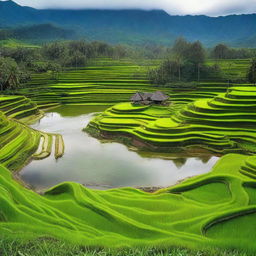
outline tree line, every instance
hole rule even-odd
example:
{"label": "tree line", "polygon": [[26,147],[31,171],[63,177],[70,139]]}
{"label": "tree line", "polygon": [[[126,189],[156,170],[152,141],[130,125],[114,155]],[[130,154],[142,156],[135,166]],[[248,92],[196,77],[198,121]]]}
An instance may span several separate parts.
{"label": "tree line", "polygon": [[221,71],[218,65],[209,66],[205,64],[206,58],[207,56],[206,51],[200,41],[193,42],[189,42],[182,38],[178,38],[173,47],[170,49],[169,54],[167,59],[163,61],[159,67],[155,69],[149,70],[149,78],[153,84],[167,85],[166,84],[175,82],[180,81],[199,81],[203,78],[209,78],[214,75],[215,77],[220,75]]}
{"label": "tree line", "polygon": [[[209,57],[209,52],[205,49],[200,41],[193,42],[189,42],[183,38],[178,38],[175,42],[172,48],[168,50],[167,58],[156,68],[149,70],[148,76],[152,84],[160,85],[168,87],[187,87],[191,88],[196,86],[192,83],[183,83],[186,82],[206,80],[225,80],[225,75],[218,64],[211,65],[207,65],[206,61]],[[246,80],[252,83],[256,83],[256,59],[254,57],[255,50],[249,49],[232,49],[222,44],[218,44],[211,50],[210,57],[216,59],[222,59],[243,58],[241,57],[252,58],[252,63],[247,75]]]}
{"label": "tree line", "polygon": [[255,58],[256,56],[256,49],[242,48],[233,48],[229,47],[226,45],[221,43],[217,45],[212,49],[210,51],[209,57],[213,59],[242,59]]}
{"label": "tree line", "polygon": [[[200,41],[189,42],[183,38],[178,38],[172,47],[165,47],[160,45],[148,44],[142,47],[138,46],[134,47],[121,45],[112,45],[102,42],[95,41],[89,42],[82,40],[53,42],[45,44],[40,47],[24,47],[12,48],[4,47],[0,48],[0,89],[3,90],[15,88],[28,81],[31,73],[51,72],[53,80],[57,78],[59,72],[63,69],[71,67],[77,68],[86,66],[91,59],[104,56],[116,59],[128,57],[133,58],[164,59],[159,67],[149,71],[149,78],[154,84],[175,86],[175,82],[188,81],[199,81],[203,79],[221,78],[223,74],[219,66],[217,65],[210,66],[206,64],[206,59],[210,57],[216,59],[245,58],[254,57],[256,49],[233,49],[223,44],[216,45],[209,53],[209,49],[205,49]],[[256,61],[254,61],[248,73],[248,81],[255,83],[256,79],[255,71],[256,67]],[[188,86],[195,86],[191,84]]]}
{"label": "tree line", "polygon": [[56,78],[58,73],[63,69],[71,67],[74,68],[85,67],[91,59],[103,56],[117,59],[130,56],[131,52],[129,48],[121,45],[112,45],[102,42],[94,41],[96,42],[88,42],[80,40],[82,41],[54,42],[45,44],[41,47],[32,47],[34,48],[22,47],[14,48],[4,47],[0,48],[0,86],[1,90],[12,89],[17,87],[30,79],[30,74],[33,72],[37,73],[48,72],[52,73],[52,78]]}

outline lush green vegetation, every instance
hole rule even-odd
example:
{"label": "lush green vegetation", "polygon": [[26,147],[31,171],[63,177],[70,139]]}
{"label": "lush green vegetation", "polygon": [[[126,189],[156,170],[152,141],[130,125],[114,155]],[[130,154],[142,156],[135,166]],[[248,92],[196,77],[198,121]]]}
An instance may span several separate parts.
{"label": "lush green vegetation", "polygon": [[1,97],[0,110],[1,108],[0,117],[0,139],[1,143],[0,148],[0,163],[9,168],[16,170],[20,168],[30,157],[37,149],[40,136],[40,133],[29,128],[22,123],[6,117],[3,113],[4,112],[10,117],[23,118],[29,115],[31,119],[31,114],[39,114],[39,110],[35,108],[31,102],[24,97],[11,97]]}
{"label": "lush green vegetation", "polygon": [[[209,151],[222,155],[230,152],[250,154],[255,153],[255,120],[256,90],[254,86],[246,83],[231,87],[228,82],[207,81],[195,84],[194,88],[166,87],[161,89],[170,95],[172,104],[168,107],[164,106],[145,106],[128,103],[115,104],[121,101],[127,102],[136,91],[154,91],[158,88],[147,81],[147,73],[149,69],[158,65],[160,61],[99,58],[89,61],[85,68],[71,68],[55,73],[51,71],[32,74],[32,80],[23,87],[15,91],[11,90],[5,92],[20,94],[1,97],[1,105],[0,134],[3,144],[0,148],[0,190],[0,226],[2,243],[0,253],[18,255],[19,251],[25,255],[66,255],[94,255],[202,255],[241,255],[237,252],[221,252],[234,249],[248,254],[255,253],[255,191],[256,163],[254,155],[228,154],[220,160],[211,173],[189,179],[173,187],[164,189],[151,194],[132,188],[111,189],[106,191],[92,190],[75,183],[67,182],[58,185],[40,195],[26,188],[13,179],[10,170],[17,170],[32,157],[39,160],[51,155],[52,143],[55,142],[55,158],[61,157],[64,147],[61,137],[39,132],[29,128],[24,124],[39,118],[42,113],[40,109],[49,108],[62,104],[83,105],[94,104],[114,105],[92,121],[87,129],[95,136],[102,136],[109,139],[118,139],[125,143],[144,142],[143,149],[157,150],[177,152],[184,151],[191,154]],[[236,69],[241,70],[250,65],[248,60],[238,60]],[[228,66],[229,60],[221,60],[222,66]],[[117,251],[108,251],[109,248],[123,248]],[[227,69],[227,73],[231,76],[236,73]],[[247,75],[242,70],[240,76]],[[213,248],[221,248],[216,253]],[[172,249],[173,247],[190,249]],[[9,241],[15,241],[11,246]],[[142,144],[134,144],[138,147]],[[132,135],[133,141],[129,139]]]}
{"label": "lush green vegetation", "polygon": [[247,59],[253,57],[255,57],[256,53],[256,51],[255,49],[245,48],[231,48],[224,44],[217,44],[212,50],[210,54],[211,58],[216,59]]}
{"label": "lush green vegetation", "polygon": [[255,192],[254,194],[255,182],[254,178],[242,174],[242,169],[249,162],[254,163],[254,158],[242,155],[232,154],[224,157],[209,174],[190,179],[176,186],[152,194],[130,188],[114,189],[106,191],[91,190],[75,183],[67,182],[60,184],[49,190],[43,195],[39,195],[23,187],[13,180],[9,171],[1,166],[1,177],[0,182],[2,190],[1,197],[1,221],[0,225],[2,238],[15,240],[21,238],[21,233],[24,241],[39,238],[54,238],[77,244],[100,247],[125,247],[129,246],[165,248],[176,246],[202,250],[213,247],[255,251],[254,234]]}
{"label": "lush green vegetation", "polygon": [[[110,108],[93,120],[87,129],[97,136],[105,137],[109,136],[114,138],[125,135],[135,138],[145,143],[142,148],[149,148],[155,151],[177,151],[175,150],[195,151],[194,147],[198,147],[218,153],[250,151],[255,152],[255,113],[250,110],[256,106],[256,90],[253,86],[249,87],[232,87],[225,93],[217,96],[211,99],[203,99],[195,101],[177,110],[176,104],[169,107],[161,106],[137,106],[130,103],[125,103],[116,105]],[[136,140],[126,141],[129,143],[134,144]]]}
{"label": "lush green vegetation", "polygon": [[105,58],[101,58],[91,62],[91,65],[82,69],[72,69],[59,73],[57,79],[52,79],[52,73],[32,74],[32,80],[25,86],[27,87],[18,91],[18,92],[30,98],[43,108],[58,104],[74,104],[76,105],[87,104],[102,105],[100,104],[111,105],[121,101],[127,101],[133,93],[144,88],[148,88],[145,90],[155,90],[151,88],[146,76],[146,74],[151,61],[145,61],[135,62],[128,59],[116,60]]}
{"label": "lush green vegetation", "polygon": [[[149,80],[151,80],[152,84],[157,84],[166,87],[174,88],[174,84],[184,82],[199,81],[212,81],[221,82],[225,81],[238,83],[250,81],[252,80],[248,77],[248,70],[250,63],[250,58],[255,57],[255,50],[243,49],[233,49],[221,44],[216,46],[213,50],[207,51],[199,41],[191,43],[182,38],[180,38],[175,41],[174,47],[170,48],[167,57],[160,65],[160,66],[149,71]],[[187,88],[191,87],[187,82]],[[213,57],[212,61],[209,57]]]}
{"label": "lush green vegetation", "polygon": [[183,248],[166,248],[166,249],[148,248],[117,249],[90,248],[82,246],[70,244],[62,241],[58,241],[53,239],[40,239],[36,240],[33,240],[28,243],[25,243],[21,241],[16,241],[0,240],[0,251],[2,256],[18,256],[22,255],[31,256],[94,256],[98,255],[105,256],[121,256],[125,255],[130,256],[217,256],[246,256],[250,254],[240,252],[235,250],[220,250],[216,249],[206,250],[191,250]]}
{"label": "lush green vegetation", "polygon": [[[212,48],[205,48],[200,41],[193,41],[201,38],[207,47],[212,46],[221,39],[234,45],[255,46],[254,21],[252,16],[234,16],[215,18],[200,16],[172,17],[162,11],[116,10],[89,10],[85,11],[59,10],[37,10],[20,6],[11,1],[0,2],[0,8],[3,14],[0,32],[0,246],[0,255],[114,255],[176,256],[197,255],[255,255],[256,195],[256,86],[256,49],[232,48],[220,43]],[[118,141],[140,150],[179,153],[189,156],[199,156],[206,153],[222,157],[210,173],[187,179],[174,186],[150,193],[134,188],[120,188],[103,191],[89,189],[80,184],[67,181],[39,194],[30,189],[20,181],[17,172],[31,160],[41,160],[52,155],[57,159],[63,156],[65,147],[63,137],[58,134],[50,134],[33,129],[28,126],[43,116],[45,110],[62,104],[78,106],[85,105],[107,105],[112,106],[103,113],[97,115],[85,129],[89,134],[106,141]],[[170,96],[170,105],[135,105],[129,102],[132,95],[137,91],[152,92],[159,89]],[[69,27],[79,29],[80,38],[99,39],[117,43],[129,43],[129,45],[113,45],[97,41],[70,41],[48,42],[57,39],[78,39],[78,34]],[[189,41],[179,37],[176,42],[168,40],[180,34],[188,35]],[[37,19],[46,24],[33,25]],[[92,24],[91,29],[85,28],[84,23]],[[232,23],[236,23],[236,29],[229,29]],[[63,16],[70,17],[63,24]],[[200,29],[203,22],[206,29]],[[127,23],[132,18],[132,25]],[[241,33],[245,37],[239,39]]]}
{"label": "lush green vegetation", "polygon": [[47,41],[64,39],[65,40],[75,38],[75,33],[73,30],[65,29],[58,27],[55,26],[51,24],[40,24],[38,25],[26,26],[15,28],[10,28],[0,29],[0,40],[7,40],[11,38],[16,40],[20,40],[38,42],[43,43],[41,42]]}
{"label": "lush green vegetation", "polygon": [[7,116],[11,118],[19,119],[19,120],[27,122],[27,121],[37,119],[42,117],[42,112],[39,110],[37,105],[29,99],[24,96],[19,96],[8,95],[4,96],[0,96],[0,111]]}
{"label": "lush green vegetation", "polygon": [[29,43],[24,42],[19,40],[13,39],[3,39],[5,40],[0,40],[0,47],[3,48],[17,48],[21,47],[28,48],[37,48],[40,46]]}
{"label": "lush green vegetation", "polygon": [[56,135],[48,134],[29,128],[26,124],[32,123],[39,119],[43,116],[43,112],[38,109],[37,105],[27,98],[23,96],[0,96],[0,163],[12,170],[18,170],[33,157],[35,159],[41,159],[50,155],[52,146],[52,138],[56,137],[55,143],[56,145],[55,154],[56,158],[61,157],[64,153],[64,144],[60,135]]}
{"label": "lush green vegetation", "polygon": [[220,68],[223,76],[223,80],[227,81],[229,83],[233,83],[231,82],[238,83],[248,81],[247,76],[249,68],[251,63],[251,59],[211,59],[213,60],[208,60],[206,61],[207,65],[218,65]]}

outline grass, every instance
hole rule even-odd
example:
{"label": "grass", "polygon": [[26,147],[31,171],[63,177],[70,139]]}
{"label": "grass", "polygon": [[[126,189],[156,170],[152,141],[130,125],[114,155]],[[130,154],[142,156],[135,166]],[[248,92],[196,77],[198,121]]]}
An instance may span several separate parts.
{"label": "grass", "polygon": [[[252,108],[256,106],[256,91],[255,87],[231,87],[225,94],[219,94],[213,98],[197,100],[177,110],[175,103],[169,107],[151,106],[139,106],[128,103],[121,103],[109,108],[103,113],[92,120],[86,130],[92,134],[94,129],[99,130],[101,133],[94,133],[104,138],[110,136],[115,139],[121,134],[135,138],[147,144],[148,149],[156,151],[162,150],[167,152],[171,150],[180,149],[186,151],[193,147],[204,149],[212,152],[224,154],[231,152],[237,152],[252,153],[256,152],[256,136],[255,131],[256,123],[255,119],[256,115]],[[135,143],[133,139],[132,143]]]}
{"label": "grass", "polygon": [[22,237],[22,242],[43,238],[60,240],[77,246],[82,245],[91,248],[122,248],[126,247],[139,248],[155,247],[160,249],[178,247],[185,247],[194,250],[212,250],[216,248],[248,252],[255,252],[255,219],[254,215],[256,211],[255,194],[256,183],[254,178],[243,174],[241,170],[251,160],[256,167],[255,159],[244,155],[230,154],[222,158],[213,169],[211,173],[189,179],[176,186],[158,191],[152,194],[131,188],[121,188],[104,191],[88,189],[77,183],[67,182],[58,185],[46,191],[44,195],[39,195],[25,188],[14,180],[8,170],[4,166],[0,168],[1,176],[0,182],[1,220],[0,225],[1,237],[13,241]]}
{"label": "grass", "polygon": [[1,148],[0,153],[0,163],[9,168],[13,170],[17,169],[23,165],[30,157],[37,148],[39,140],[40,133],[36,131],[29,128],[22,123],[8,118],[0,112],[0,144]]}
{"label": "grass", "polygon": [[[226,153],[231,152],[241,152],[249,154],[255,152],[255,120],[256,90],[249,85],[243,84],[231,88],[226,92],[227,84],[223,82],[206,82],[198,84],[197,91],[175,91],[165,88],[164,91],[170,94],[173,103],[170,107],[152,106],[134,106],[129,103],[115,104],[129,99],[130,95],[139,90],[152,91],[156,89],[146,79],[146,71],[149,65],[147,61],[139,63],[129,60],[114,61],[107,59],[98,59],[92,66],[79,70],[71,70],[61,73],[57,81],[53,81],[50,74],[35,74],[28,88],[20,89],[19,93],[28,96],[32,101],[22,96],[1,96],[0,108],[0,255],[6,255],[164,255],[182,256],[189,255],[254,255],[256,251],[255,239],[256,187],[256,156]],[[32,116],[41,114],[39,108],[49,108],[60,104],[97,104],[114,105],[91,122],[89,128],[96,133],[100,131],[105,135],[121,136],[124,141],[127,135],[146,141],[145,146],[153,145],[152,150],[166,149],[175,151],[179,148],[192,151],[197,147],[219,154],[226,154],[214,167],[210,173],[191,178],[175,186],[150,193],[132,188],[121,188],[104,191],[88,189],[79,184],[71,182],[64,182],[39,195],[23,186],[13,178],[10,170],[16,170],[32,156],[40,158],[46,157],[51,151],[52,136],[30,129],[23,123]],[[62,154],[62,143],[59,138],[55,146],[57,155]]]}
{"label": "grass", "polygon": [[220,60],[208,60],[207,63],[208,65],[212,65],[216,64],[219,65],[224,74],[224,77],[228,80],[245,80],[251,61],[250,59],[235,59],[237,60],[231,59],[224,59]]}
{"label": "grass", "polygon": [[[37,103],[40,108],[47,108],[61,104],[86,105],[113,105],[117,103],[124,102],[130,99],[131,95],[138,91],[155,91],[156,87],[149,83],[147,73],[149,69],[159,64],[160,60],[153,61],[151,60],[134,60],[128,59],[116,60],[105,58],[100,58],[91,62],[87,67],[76,69],[70,69],[60,72],[57,79],[53,79],[52,74],[48,73],[32,74],[32,81],[27,84],[25,88],[18,90],[19,94],[25,95]],[[192,102],[198,99],[214,97],[220,93],[224,93],[229,86],[228,79],[221,81],[212,78],[211,80],[198,83],[195,90],[183,90],[179,89],[161,88],[164,92],[169,94],[174,102],[179,103],[187,103]],[[236,69],[241,68],[241,75],[239,72],[239,78],[244,80],[246,70],[249,65],[249,60],[236,60],[238,63]],[[225,67],[230,65],[231,60],[225,60],[221,62],[226,73]],[[234,72],[227,75],[236,79],[237,69]],[[208,64],[213,65],[216,61],[210,60]]]}
{"label": "grass", "polygon": [[[49,156],[51,153],[52,139],[55,135],[42,133],[28,127],[27,125],[34,122],[43,116],[43,112],[39,110],[36,104],[24,96],[0,96],[0,163],[12,170],[18,170],[33,157],[35,159],[42,159]],[[57,158],[63,156],[64,152],[64,144],[61,135],[56,135],[57,138],[56,143],[56,151],[55,153]],[[41,137],[43,140],[42,146],[40,143]]]}
{"label": "grass", "polygon": [[14,95],[16,96],[10,96],[0,95],[0,111],[7,116],[11,118],[19,119],[21,121],[25,123],[32,123],[41,118],[43,114],[43,112],[39,110],[38,105],[33,102],[29,99],[24,96],[20,96]]}
{"label": "grass", "polygon": [[15,48],[23,47],[28,48],[39,48],[40,46],[35,45],[25,42],[19,40],[11,39],[8,39],[4,40],[0,40],[0,47]]}
{"label": "grass", "polygon": [[82,246],[72,245],[59,241],[35,240],[28,243],[23,243],[19,241],[10,241],[0,240],[0,252],[2,256],[24,256],[22,255],[29,256],[121,256],[125,255],[130,256],[192,256],[245,256],[249,254],[242,253],[234,250],[227,251],[215,249],[211,250],[203,251],[196,251],[190,250],[183,248],[171,248],[167,249],[145,248],[122,249],[116,250],[111,249],[91,248],[87,248]]}
{"label": "grass", "polygon": [[34,74],[32,81],[28,84],[26,88],[19,90],[19,93],[27,96],[37,103],[42,108],[46,108],[53,105],[62,104],[90,104],[99,105],[103,104],[108,105],[112,105],[118,102],[128,100],[131,96],[131,95],[142,88],[151,88],[146,76],[148,68],[149,62],[141,63],[137,64],[130,60],[124,60],[98,59],[89,66],[78,70],[72,69],[60,73],[57,80],[53,80],[50,74],[46,73],[40,74]]}

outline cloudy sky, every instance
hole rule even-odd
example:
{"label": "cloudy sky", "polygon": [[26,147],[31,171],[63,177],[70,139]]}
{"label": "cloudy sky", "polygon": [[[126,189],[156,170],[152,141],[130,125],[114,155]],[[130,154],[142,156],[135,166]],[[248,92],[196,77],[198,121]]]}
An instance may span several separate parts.
{"label": "cloudy sky", "polygon": [[256,0],[63,0],[14,0],[19,4],[33,7],[38,8],[70,8],[74,9],[87,8],[97,8],[108,9],[113,8],[120,9],[127,8],[158,9],[163,9],[171,14],[204,14],[212,16],[215,16],[231,14],[252,13],[256,12]]}

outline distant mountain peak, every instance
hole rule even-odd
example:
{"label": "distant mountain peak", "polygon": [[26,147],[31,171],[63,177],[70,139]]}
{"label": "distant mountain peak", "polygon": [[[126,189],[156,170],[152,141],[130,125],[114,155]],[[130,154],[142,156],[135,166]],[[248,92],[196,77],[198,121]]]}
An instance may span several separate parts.
{"label": "distant mountain peak", "polygon": [[[70,29],[75,30],[83,38],[85,37],[92,40],[101,40],[113,43],[131,43],[138,44],[148,42],[170,45],[178,36],[182,36],[191,41],[200,40],[208,46],[212,46],[217,43],[222,42],[228,43],[236,46],[238,41],[241,46],[245,44],[251,47],[256,47],[256,41],[255,33],[256,29],[256,15],[235,15],[219,17],[210,17],[202,15],[195,16],[191,15],[182,16],[169,14],[163,10],[153,10],[127,9],[116,10],[110,9],[106,10],[102,9],[82,9],[76,10],[64,9],[37,9],[30,7],[21,6],[12,0],[4,1],[0,0],[0,28],[13,28],[43,24],[53,24],[69,30]],[[52,27],[43,25],[44,31],[51,31],[59,35],[61,32]],[[40,27],[32,28],[29,29],[40,30]]]}
{"label": "distant mountain peak", "polygon": [[11,0],[6,0],[8,1],[0,1],[0,6],[9,7],[11,8],[16,7],[23,7],[21,6],[15,2]]}
{"label": "distant mountain peak", "polygon": [[4,1],[0,1],[0,4],[11,5],[11,4],[14,5],[19,5],[17,3],[11,0],[6,0]]}

